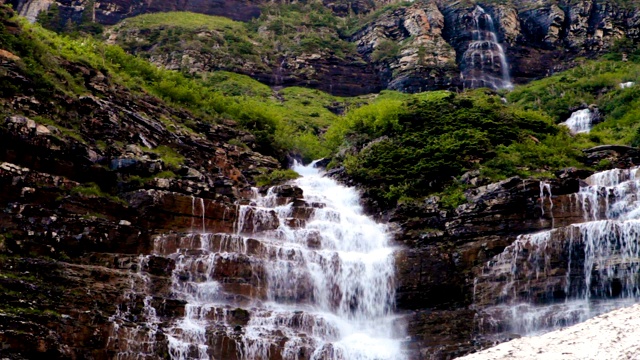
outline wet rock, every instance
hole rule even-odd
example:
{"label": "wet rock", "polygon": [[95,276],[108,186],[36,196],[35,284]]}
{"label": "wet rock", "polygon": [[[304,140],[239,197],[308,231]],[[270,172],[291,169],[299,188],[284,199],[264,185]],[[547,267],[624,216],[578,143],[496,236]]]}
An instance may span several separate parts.
{"label": "wet rock", "polygon": [[151,256],[145,263],[143,270],[153,275],[164,276],[170,276],[175,267],[175,262],[172,260],[167,258],[156,256]]}
{"label": "wet rock", "polygon": [[290,198],[295,199],[303,199],[303,191],[299,187],[291,185],[279,185],[272,188],[272,192],[278,197]]}

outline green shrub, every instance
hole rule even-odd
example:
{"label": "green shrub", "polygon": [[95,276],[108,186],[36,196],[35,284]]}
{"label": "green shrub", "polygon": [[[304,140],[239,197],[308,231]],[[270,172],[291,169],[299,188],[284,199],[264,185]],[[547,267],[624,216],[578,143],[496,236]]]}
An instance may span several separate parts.
{"label": "green shrub", "polygon": [[287,181],[296,179],[300,177],[298,173],[293,170],[289,169],[282,170],[275,170],[256,176],[255,180],[257,186],[272,186],[277,185],[283,183]]}
{"label": "green shrub", "polygon": [[395,41],[389,39],[385,39],[380,42],[371,55],[371,59],[376,62],[386,60],[392,60],[398,56],[400,52],[400,45]]}

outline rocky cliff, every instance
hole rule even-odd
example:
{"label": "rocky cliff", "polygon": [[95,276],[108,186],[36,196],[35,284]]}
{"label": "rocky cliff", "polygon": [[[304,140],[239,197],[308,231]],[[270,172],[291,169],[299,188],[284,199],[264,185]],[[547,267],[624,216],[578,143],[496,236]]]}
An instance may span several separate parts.
{"label": "rocky cliff", "polygon": [[[52,69],[58,62],[81,78],[85,95],[80,96],[50,88],[27,68],[20,56],[3,49],[0,53],[0,81],[3,85],[0,98],[0,140],[3,144],[0,154],[0,279],[0,357],[12,359],[112,358],[118,346],[108,342],[113,330],[111,318],[121,306],[141,307],[143,298],[123,298],[132,285],[132,274],[139,269],[138,253],[149,253],[155,233],[190,231],[194,221],[193,202],[201,203],[205,211],[198,214],[198,223],[220,231],[230,231],[236,216],[234,204],[261,169],[280,167],[276,160],[228,142],[233,138],[251,142],[253,137],[230,122],[226,124],[205,123],[186,110],[169,106],[158,98],[142,93],[134,93],[98,69],[53,57],[49,58]],[[9,12],[3,6],[0,10],[0,29],[9,46],[23,31],[19,25],[8,19]],[[166,262],[151,260],[144,268],[158,275],[158,292],[167,283]],[[184,311],[184,304],[165,298],[154,298],[162,303],[160,316],[171,316]],[[187,128],[184,121],[199,124],[196,129]]]}
{"label": "rocky cliff", "polygon": [[[155,63],[174,69],[178,68],[192,73],[222,69],[244,73],[271,85],[287,86],[296,85],[309,86],[342,95],[355,95],[372,92],[385,88],[411,92],[462,87],[461,75],[470,65],[464,59],[476,30],[473,13],[479,5],[495,25],[495,40],[505,52],[504,72],[516,83],[523,83],[569,68],[576,57],[596,57],[611,51],[622,38],[637,42],[640,12],[630,4],[612,1],[538,1],[533,3],[514,0],[501,4],[476,2],[420,1],[409,4],[391,2],[323,2],[338,17],[332,31],[356,46],[357,52],[345,57],[334,52],[335,45],[316,43],[315,48],[298,52],[289,50],[254,59],[245,55],[227,57],[228,47],[237,46],[232,42],[224,42],[211,49],[202,39],[201,30],[193,31],[193,40],[176,40],[171,44],[155,44],[155,51],[135,42],[152,35],[147,28],[134,29],[126,28],[111,34],[111,38],[135,53],[149,53]],[[107,26],[139,14],[170,11],[189,11],[212,15],[218,15],[244,21],[255,18],[267,19],[274,4],[257,1],[183,2],[179,4],[156,1],[135,3],[98,1],[92,11],[85,9],[87,2],[80,1],[72,3],[57,3],[63,17],[80,22],[85,11],[96,21]],[[326,29],[310,23],[285,30],[285,35],[298,38],[297,42],[322,38]],[[14,0],[13,7],[33,21],[39,12],[49,7],[52,2],[35,0]],[[256,37],[272,38],[271,25],[262,23]],[[496,62],[493,53],[481,61]],[[266,43],[261,45],[266,49],[280,45]],[[316,11],[305,7],[302,11]]]}

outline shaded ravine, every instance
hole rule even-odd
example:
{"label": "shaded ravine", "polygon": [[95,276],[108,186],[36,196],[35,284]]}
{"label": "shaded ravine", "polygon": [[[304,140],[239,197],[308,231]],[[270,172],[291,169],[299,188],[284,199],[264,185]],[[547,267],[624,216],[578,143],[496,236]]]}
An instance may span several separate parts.
{"label": "shaded ravine", "polygon": [[[577,323],[614,309],[636,303],[640,295],[640,195],[640,181],[637,167],[629,169],[616,169],[593,174],[573,197],[573,203],[583,212],[584,222],[533,234],[521,235],[499,255],[485,264],[481,274],[476,280],[474,293],[493,294],[494,303],[488,304],[474,304],[479,310],[477,327],[484,333],[509,333],[523,335],[534,335]],[[551,201],[551,188],[541,189],[541,201]],[[494,279],[505,279],[498,283]]]}
{"label": "shaded ravine", "polygon": [[[111,347],[118,359],[148,359],[162,357],[174,359],[337,359],[345,360],[402,359],[406,357],[401,346],[403,336],[402,321],[393,313],[396,285],[394,279],[394,251],[385,225],[376,223],[362,213],[358,192],[326,177],[312,165],[293,168],[303,176],[289,185],[272,187],[264,197],[254,188],[252,198],[239,205],[234,234],[207,233],[203,225],[194,220],[193,233],[160,235],[155,239],[153,254],[140,257],[139,272],[132,277],[131,298],[143,298],[142,304],[130,304],[113,316],[114,326],[110,339]],[[177,321],[156,316],[155,299],[163,291],[167,297],[183,304],[184,309]],[[170,289],[159,289],[154,283],[154,275],[146,272],[148,261],[172,263]],[[205,205],[194,200],[194,216],[205,212]],[[137,322],[145,325],[128,326],[133,311]]]}

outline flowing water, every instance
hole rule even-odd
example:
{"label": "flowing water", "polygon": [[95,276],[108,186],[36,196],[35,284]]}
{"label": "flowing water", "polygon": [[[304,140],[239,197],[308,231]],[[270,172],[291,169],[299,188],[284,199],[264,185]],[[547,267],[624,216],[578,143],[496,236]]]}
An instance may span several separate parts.
{"label": "flowing water", "polygon": [[563,326],[571,325],[611,310],[637,302],[640,296],[640,180],[637,168],[618,169],[597,173],[586,179],[586,183],[572,199],[582,212],[585,222],[528,235],[522,235],[501,254],[486,264],[475,288],[480,288],[485,280],[506,279],[500,289],[493,288],[499,301],[483,310],[478,325],[488,331],[503,331],[525,335],[542,333]]}
{"label": "flowing water", "polygon": [[[279,197],[277,188],[271,188],[265,197],[254,190],[254,197],[249,204],[239,206],[236,234],[213,234],[199,229],[199,221],[194,221],[194,233],[182,235],[173,234],[156,237],[153,256],[172,259],[175,263],[169,294],[176,299],[185,302],[184,313],[177,321],[168,322],[161,319],[150,309],[152,301],[141,294],[142,309],[138,318],[147,321],[142,330],[134,326],[125,333],[119,324],[131,316],[123,312],[113,315],[116,327],[113,338],[118,339],[120,334],[136,339],[132,345],[118,347],[118,358],[123,359],[146,359],[149,353],[160,351],[157,344],[139,345],[162,334],[167,340],[166,351],[172,359],[296,359],[393,360],[405,358],[400,344],[404,336],[400,319],[393,314],[395,293],[394,274],[394,254],[385,225],[376,223],[363,214],[356,191],[321,175],[320,171],[311,165],[294,167],[303,176],[293,183],[304,191],[304,198],[293,201]],[[194,219],[205,207],[194,200]]]}
{"label": "flowing water", "polygon": [[508,62],[504,49],[498,40],[498,36],[493,19],[482,7],[477,6],[471,14],[473,19],[472,40],[469,44],[467,49],[463,55],[461,66],[463,70],[461,74],[463,82],[465,88],[469,88],[488,87],[494,89],[512,89],[513,85],[510,78]]}
{"label": "flowing water", "polygon": [[20,3],[17,10],[20,16],[27,18],[28,22],[35,23],[37,19],[39,13],[43,11],[47,11],[53,2],[53,0],[28,0],[28,1]]}
{"label": "flowing water", "polygon": [[582,109],[572,113],[569,119],[559,124],[568,127],[572,134],[587,133],[591,130],[592,126],[593,112],[589,109]]}

